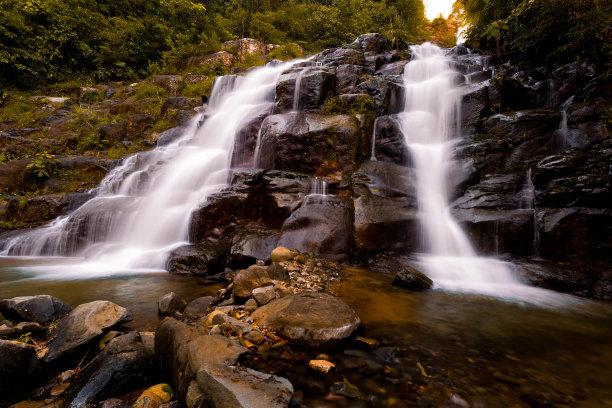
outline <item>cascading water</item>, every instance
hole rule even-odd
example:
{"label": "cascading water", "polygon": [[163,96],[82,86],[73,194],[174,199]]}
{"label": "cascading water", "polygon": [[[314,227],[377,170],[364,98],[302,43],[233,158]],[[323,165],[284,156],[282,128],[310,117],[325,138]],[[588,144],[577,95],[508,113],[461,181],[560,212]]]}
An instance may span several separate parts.
{"label": "cascading water", "polygon": [[549,292],[525,286],[513,275],[512,265],[490,258],[478,257],[467,236],[450,213],[448,193],[452,187],[447,182],[452,162],[453,141],[459,132],[458,122],[462,89],[454,83],[458,73],[451,69],[451,61],[438,46],[427,43],[411,48],[413,59],[405,68],[403,76],[406,98],[404,112],[400,114],[401,128],[411,155],[416,177],[416,186],[419,209],[418,213],[426,244],[426,253],[420,256],[420,263],[424,270],[439,288],[529,300],[539,297],[550,298]]}
{"label": "cascading water", "polygon": [[68,216],[60,217],[48,226],[20,235],[6,242],[1,255],[27,255],[84,256],[89,262],[74,267],[76,277],[93,276],[97,270],[101,274],[139,270],[163,270],[168,253],[175,248],[186,243],[191,212],[202,204],[211,193],[218,191],[227,185],[235,135],[245,125],[263,113],[271,111],[276,83],[281,73],[292,64],[275,64],[255,69],[244,77],[229,76],[221,77],[215,82],[206,115],[200,114],[193,119],[182,137],[170,144],[125,159],[122,165],[111,171],[95,191],[96,196]]}

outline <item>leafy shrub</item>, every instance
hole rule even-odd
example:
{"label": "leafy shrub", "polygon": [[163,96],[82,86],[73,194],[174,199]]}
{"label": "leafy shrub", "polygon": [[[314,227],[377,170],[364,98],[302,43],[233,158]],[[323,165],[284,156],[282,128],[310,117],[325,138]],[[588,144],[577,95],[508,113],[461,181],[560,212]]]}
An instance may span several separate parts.
{"label": "leafy shrub", "polygon": [[268,59],[277,59],[285,61],[292,59],[298,58],[303,56],[303,50],[296,44],[292,43],[290,44],[286,44],[272,50],[268,54]]}
{"label": "leafy shrub", "polygon": [[56,156],[44,151],[34,157],[31,163],[26,166],[27,170],[37,178],[41,180],[49,178],[57,173],[59,160],[54,157]]}

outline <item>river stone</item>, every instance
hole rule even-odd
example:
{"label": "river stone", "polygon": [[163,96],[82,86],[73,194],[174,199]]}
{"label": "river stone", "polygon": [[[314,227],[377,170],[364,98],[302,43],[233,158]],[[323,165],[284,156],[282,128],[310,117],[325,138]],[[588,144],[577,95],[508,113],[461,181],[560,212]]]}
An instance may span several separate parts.
{"label": "river stone", "polygon": [[212,302],[213,302],[214,298],[210,296],[204,296],[195,299],[188,304],[185,308],[183,312],[184,314],[189,315],[206,314],[208,308]]}
{"label": "river stone", "polygon": [[79,305],[62,320],[56,329],[57,336],[48,344],[48,353],[43,357],[44,362],[49,363],[54,361],[59,358],[72,352],[78,347],[86,344],[110,329],[121,324],[132,320],[132,315],[130,311],[109,301],[98,300],[93,302]]}
{"label": "river stone", "polygon": [[251,297],[253,289],[268,285],[272,285],[280,281],[289,282],[289,277],[287,271],[284,275],[278,274],[279,268],[272,268],[273,277],[268,273],[269,267],[259,266],[255,264],[244,270],[239,271],[234,278],[233,283],[233,296],[237,299],[246,299]]}
{"label": "river stone", "polygon": [[271,253],[270,256],[272,262],[283,262],[289,260],[294,257],[292,251],[285,247],[276,247]]}
{"label": "river stone", "polygon": [[213,407],[252,408],[283,408],[288,406],[293,393],[293,385],[285,378],[263,373],[244,367],[234,367],[221,364],[206,364],[197,374],[197,382],[206,399]]}
{"label": "river stone", "polygon": [[429,289],[433,286],[433,281],[423,273],[408,265],[404,265],[402,269],[397,274],[392,284],[412,290],[418,291],[422,290]]}
{"label": "river stone", "polygon": [[41,368],[36,355],[36,351],[34,346],[14,341],[4,340],[0,340],[0,406],[4,406],[2,402],[8,402],[30,388],[34,388],[38,384],[41,374]]}
{"label": "river stone", "polygon": [[93,405],[98,402],[111,397],[140,388],[154,381],[155,375],[152,351],[147,348],[140,334],[134,331],[111,340],[100,356],[94,362],[79,373],[66,392],[64,399],[65,406],[74,408]]}
{"label": "river stone", "polygon": [[273,286],[264,286],[266,287],[257,288],[252,291],[252,295],[255,300],[259,305],[263,305],[267,304],[274,299],[275,299],[276,295],[275,291]]}
{"label": "river stone", "polygon": [[21,322],[15,326],[10,327],[8,326],[0,325],[0,337],[13,337],[15,338],[27,333],[31,333],[33,334],[42,332],[47,331],[45,327],[33,322]]}
{"label": "river stone", "polygon": [[0,300],[0,312],[7,318],[16,321],[27,321],[39,323],[47,323],[68,313],[73,309],[65,302],[55,297],[48,295],[39,295],[37,296],[26,296]]}
{"label": "river stone", "polygon": [[195,375],[202,367],[204,363],[235,364],[248,350],[229,338],[217,335],[209,335],[207,329],[201,325],[189,325],[167,317],[157,327],[155,339],[155,353],[160,371],[173,385],[180,401],[184,404],[190,382],[195,379]]}
{"label": "river stone", "polygon": [[162,296],[158,301],[158,309],[160,314],[173,314],[177,312],[182,312],[188,304],[180,296],[173,292],[171,292]]}
{"label": "river stone", "polygon": [[349,338],[361,325],[360,319],[348,304],[330,295],[322,293],[304,293],[276,299],[256,310],[252,316],[255,322],[259,327],[271,330],[295,344],[311,346],[330,346]]}

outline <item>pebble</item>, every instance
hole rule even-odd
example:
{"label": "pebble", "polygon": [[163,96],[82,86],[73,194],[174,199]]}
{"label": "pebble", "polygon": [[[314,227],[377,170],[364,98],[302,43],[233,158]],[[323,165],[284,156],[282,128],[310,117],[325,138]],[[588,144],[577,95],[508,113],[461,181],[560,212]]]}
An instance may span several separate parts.
{"label": "pebble", "polygon": [[335,368],[335,365],[329,361],[325,360],[311,360],[309,363],[309,367],[316,371],[327,374],[328,373]]}
{"label": "pebble", "polygon": [[245,304],[245,310],[250,313],[253,313],[258,307],[257,302],[253,299],[249,299]]}

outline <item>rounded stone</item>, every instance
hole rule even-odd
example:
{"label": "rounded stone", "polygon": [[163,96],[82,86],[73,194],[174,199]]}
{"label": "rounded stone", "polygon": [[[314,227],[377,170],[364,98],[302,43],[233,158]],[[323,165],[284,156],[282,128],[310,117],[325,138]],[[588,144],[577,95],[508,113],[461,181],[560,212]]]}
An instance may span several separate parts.
{"label": "rounded stone", "polygon": [[295,344],[317,347],[330,346],[347,339],[355,333],[361,324],[359,317],[348,304],[330,295],[322,293],[303,293],[274,300],[256,310],[252,316],[259,327],[266,328],[273,331]]}
{"label": "rounded stone", "polygon": [[292,258],[294,256],[293,255],[292,251],[285,247],[276,247],[271,253],[271,262],[283,262],[288,260]]}

